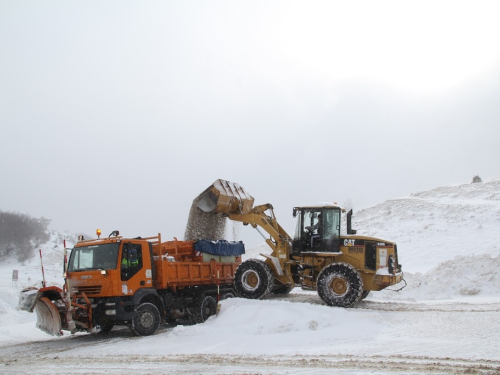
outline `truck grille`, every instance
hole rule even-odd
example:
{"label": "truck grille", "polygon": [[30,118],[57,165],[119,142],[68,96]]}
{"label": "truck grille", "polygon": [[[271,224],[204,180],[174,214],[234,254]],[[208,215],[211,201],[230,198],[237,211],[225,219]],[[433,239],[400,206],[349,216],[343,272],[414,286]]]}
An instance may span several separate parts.
{"label": "truck grille", "polygon": [[94,286],[81,286],[73,287],[72,289],[72,293],[79,293],[83,292],[87,295],[96,295],[101,293],[101,290],[102,286],[100,285],[96,285]]}

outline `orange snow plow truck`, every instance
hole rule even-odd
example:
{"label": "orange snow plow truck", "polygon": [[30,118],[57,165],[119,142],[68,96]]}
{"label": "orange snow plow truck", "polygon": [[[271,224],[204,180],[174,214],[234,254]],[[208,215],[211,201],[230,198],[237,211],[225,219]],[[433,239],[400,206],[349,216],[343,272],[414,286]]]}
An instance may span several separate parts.
{"label": "orange snow plow truck", "polygon": [[188,320],[192,323],[202,323],[210,316],[217,313],[217,301],[234,295],[233,284],[234,274],[241,261],[241,254],[245,252],[243,242],[235,242],[206,240],[161,242],[161,235],[147,238],[122,238],[116,230],[107,238],[101,238],[98,229],[98,239],[88,240],[81,238],[72,250],[64,271],[65,283],[63,289],[56,286],[27,289],[21,292],[18,309],[37,313],[37,327],[52,335],[61,335],[63,330],[74,332],[82,331],[86,332],[109,331],[116,325],[128,326],[135,334],[147,336],[155,333],[163,320],[171,323],[178,319]]}

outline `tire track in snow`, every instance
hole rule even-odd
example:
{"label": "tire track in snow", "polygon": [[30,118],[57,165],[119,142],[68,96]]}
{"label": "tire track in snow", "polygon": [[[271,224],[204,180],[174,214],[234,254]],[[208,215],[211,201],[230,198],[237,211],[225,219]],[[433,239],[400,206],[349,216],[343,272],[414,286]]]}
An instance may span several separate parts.
{"label": "tire track in snow", "polygon": [[459,359],[455,358],[441,358],[397,355],[391,356],[322,355],[316,356],[235,356],[196,354],[192,355],[144,356],[127,355],[83,358],[78,356],[60,357],[55,353],[44,357],[24,357],[6,362],[0,367],[3,373],[24,373],[32,372],[36,368],[36,374],[51,374],[82,373],[105,374],[115,373],[126,374],[144,374],[159,373],[180,375],[187,374],[302,374],[306,371],[311,374],[348,373],[366,374],[370,373],[437,374],[449,373],[458,374],[498,374],[500,370],[500,361]]}

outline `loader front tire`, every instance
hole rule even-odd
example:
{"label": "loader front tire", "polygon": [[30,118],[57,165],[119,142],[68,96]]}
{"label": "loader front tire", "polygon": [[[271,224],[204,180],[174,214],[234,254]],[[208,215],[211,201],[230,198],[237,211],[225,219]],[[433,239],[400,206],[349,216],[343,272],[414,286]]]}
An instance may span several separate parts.
{"label": "loader front tire", "polygon": [[331,306],[344,307],[349,307],[360,300],[363,290],[363,281],[358,271],[351,265],[347,263],[334,263],[327,266],[319,273],[317,281],[317,288],[320,298],[327,304]]}
{"label": "loader front tire", "polygon": [[235,273],[234,282],[234,288],[239,296],[250,299],[259,299],[270,293],[272,287],[274,283],[274,278],[268,265],[263,262],[263,261],[255,259],[249,259],[240,264]]}
{"label": "loader front tire", "polygon": [[160,314],[158,308],[154,304],[150,303],[141,303],[137,308],[136,313],[132,321],[131,330],[136,334],[140,336],[148,336],[154,334],[160,326],[161,320]]}

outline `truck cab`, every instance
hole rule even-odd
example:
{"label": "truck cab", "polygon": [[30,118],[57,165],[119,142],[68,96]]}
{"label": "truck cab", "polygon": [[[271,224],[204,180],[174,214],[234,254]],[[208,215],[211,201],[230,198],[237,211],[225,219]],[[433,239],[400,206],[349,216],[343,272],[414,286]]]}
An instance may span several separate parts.
{"label": "truck cab", "polygon": [[[133,320],[138,302],[145,296],[154,301],[159,311],[162,311],[161,298],[155,298],[157,294],[153,287],[154,267],[152,248],[150,241],[142,239],[125,239],[119,236],[117,231],[107,238],[94,240],[80,240],[72,250],[69,260],[66,273],[70,292],[74,299],[73,304],[79,313],[74,315],[73,319],[78,327],[86,331],[97,324],[103,330],[110,330],[114,324],[123,322],[127,323]],[[89,312],[92,305],[92,313]]]}

